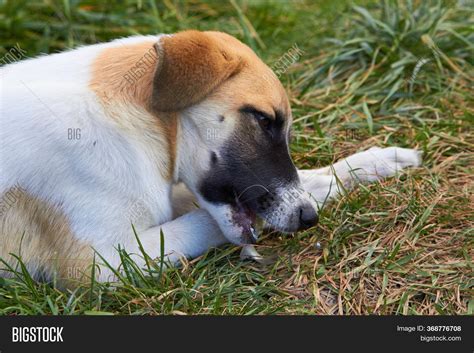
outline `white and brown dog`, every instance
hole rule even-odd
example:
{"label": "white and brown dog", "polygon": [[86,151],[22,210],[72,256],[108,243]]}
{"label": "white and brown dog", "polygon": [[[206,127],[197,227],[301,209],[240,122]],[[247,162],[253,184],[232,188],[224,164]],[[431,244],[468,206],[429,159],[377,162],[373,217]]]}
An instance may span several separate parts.
{"label": "white and brown dog", "polygon": [[[14,267],[15,259],[11,254],[18,254],[34,276],[49,279],[54,275],[67,279],[70,268],[88,268],[96,250],[113,266],[120,266],[120,260],[116,250],[119,246],[133,254],[141,253],[131,226],[132,222],[146,251],[152,258],[160,255],[160,231],[164,234],[165,252],[169,261],[177,261],[181,256],[194,257],[226,242],[242,245],[253,242],[252,228],[257,216],[265,220],[269,227],[284,232],[292,232],[313,226],[317,221],[317,208],[326,200],[338,194],[340,185],[350,186],[355,181],[372,181],[395,174],[401,168],[420,165],[420,154],[414,150],[392,147],[361,152],[320,170],[296,170],[289,153],[288,140],[292,117],[288,99],[278,79],[250,48],[231,36],[218,32],[186,31],[172,35],[136,36],[15,63],[1,68],[1,160],[0,191],[2,195],[0,252],[3,268]],[[102,281],[109,277],[105,270],[98,276]],[[143,264],[141,256],[137,255],[136,260]]]}

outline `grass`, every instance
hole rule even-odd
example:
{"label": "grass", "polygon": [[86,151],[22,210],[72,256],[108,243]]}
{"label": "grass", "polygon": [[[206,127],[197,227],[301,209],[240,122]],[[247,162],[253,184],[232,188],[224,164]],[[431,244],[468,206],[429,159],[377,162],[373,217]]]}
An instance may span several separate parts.
{"label": "grass", "polygon": [[296,43],[305,53],[280,77],[291,99],[295,121],[292,154],[299,168],[316,168],[371,146],[397,146],[417,148],[424,152],[424,166],[383,182],[360,187],[334,202],[320,214],[320,225],[308,231],[292,235],[267,234],[258,247],[263,253],[279,255],[279,259],[272,267],[238,260],[239,249],[230,246],[214,250],[177,268],[161,271],[159,266],[143,270],[134,267],[126,253],[122,254],[126,272],[117,285],[95,283],[70,291],[60,290],[53,285],[34,282],[23,270],[14,279],[0,279],[0,313],[5,315],[26,314],[378,314],[474,314],[474,272],[473,161],[474,157],[473,112],[474,9],[465,2],[401,1],[316,2],[248,1],[164,1],[160,4],[150,1],[82,2],[60,1],[0,1],[0,57],[18,43],[28,57],[132,34],[170,32],[191,28],[223,30],[236,36],[251,46],[271,67]]}

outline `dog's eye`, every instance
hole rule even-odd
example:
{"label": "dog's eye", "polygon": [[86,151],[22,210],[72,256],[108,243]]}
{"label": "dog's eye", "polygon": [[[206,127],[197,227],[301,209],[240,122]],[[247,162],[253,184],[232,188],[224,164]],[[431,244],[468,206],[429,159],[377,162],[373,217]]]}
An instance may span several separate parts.
{"label": "dog's eye", "polygon": [[272,119],[269,118],[261,114],[256,113],[255,116],[259,124],[262,129],[267,131],[271,130],[272,124]]}
{"label": "dog's eye", "polygon": [[244,114],[248,117],[252,117],[255,118],[262,130],[269,134],[273,138],[275,120],[270,114],[259,110],[252,106],[247,105],[241,108],[240,107],[240,112]]}

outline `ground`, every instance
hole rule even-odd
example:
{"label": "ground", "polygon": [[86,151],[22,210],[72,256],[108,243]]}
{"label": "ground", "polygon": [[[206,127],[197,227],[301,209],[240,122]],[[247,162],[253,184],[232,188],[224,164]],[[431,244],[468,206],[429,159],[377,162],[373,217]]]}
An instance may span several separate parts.
{"label": "ground", "polygon": [[239,248],[229,246],[215,250],[178,268],[162,271],[157,267],[151,275],[130,266],[113,291],[108,285],[94,283],[74,291],[57,289],[54,284],[36,283],[20,269],[16,279],[0,279],[0,314],[401,314],[474,314],[473,161],[474,157],[473,112],[474,8],[466,1],[387,1],[383,2],[363,1],[277,1],[136,1],[96,2],[61,1],[7,1],[0,4],[1,64],[14,60],[128,35],[170,32],[191,28],[222,30],[234,35],[252,47],[280,77],[290,97],[295,121],[292,148],[293,159],[299,168],[317,168],[372,146],[398,146],[420,149],[424,154],[423,166],[382,182],[361,187],[329,205],[321,215],[319,226],[295,235],[267,234],[258,245],[261,252],[280,256],[276,264],[265,266],[239,260]]}

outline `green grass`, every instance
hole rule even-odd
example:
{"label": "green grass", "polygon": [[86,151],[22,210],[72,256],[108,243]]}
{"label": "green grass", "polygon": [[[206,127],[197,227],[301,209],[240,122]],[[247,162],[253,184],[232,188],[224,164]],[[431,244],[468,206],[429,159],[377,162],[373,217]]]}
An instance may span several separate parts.
{"label": "green grass", "polygon": [[308,231],[292,235],[267,234],[260,243],[259,251],[278,255],[279,259],[272,267],[239,260],[239,249],[230,246],[214,250],[180,267],[161,271],[159,266],[144,270],[134,268],[126,254],[122,253],[126,270],[118,285],[99,284],[63,291],[47,284],[36,283],[25,273],[19,273],[14,279],[0,279],[0,313],[7,314],[274,314],[474,314],[474,259],[473,175],[474,155],[473,112],[474,8],[465,2],[402,1],[362,2],[317,1],[246,1],[164,1],[160,4],[151,1],[84,2],[62,1],[0,1],[0,57],[18,43],[28,57],[133,34],[172,32],[189,28],[223,30],[246,42],[271,66],[296,43],[305,53],[281,78],[291,99],[295,121],[292,153],[298,167],[316,168],[371,146],[400,146],[424,150],[424,166],[383,182],[361,187],[333,203],[321,213],[320,225]]}

